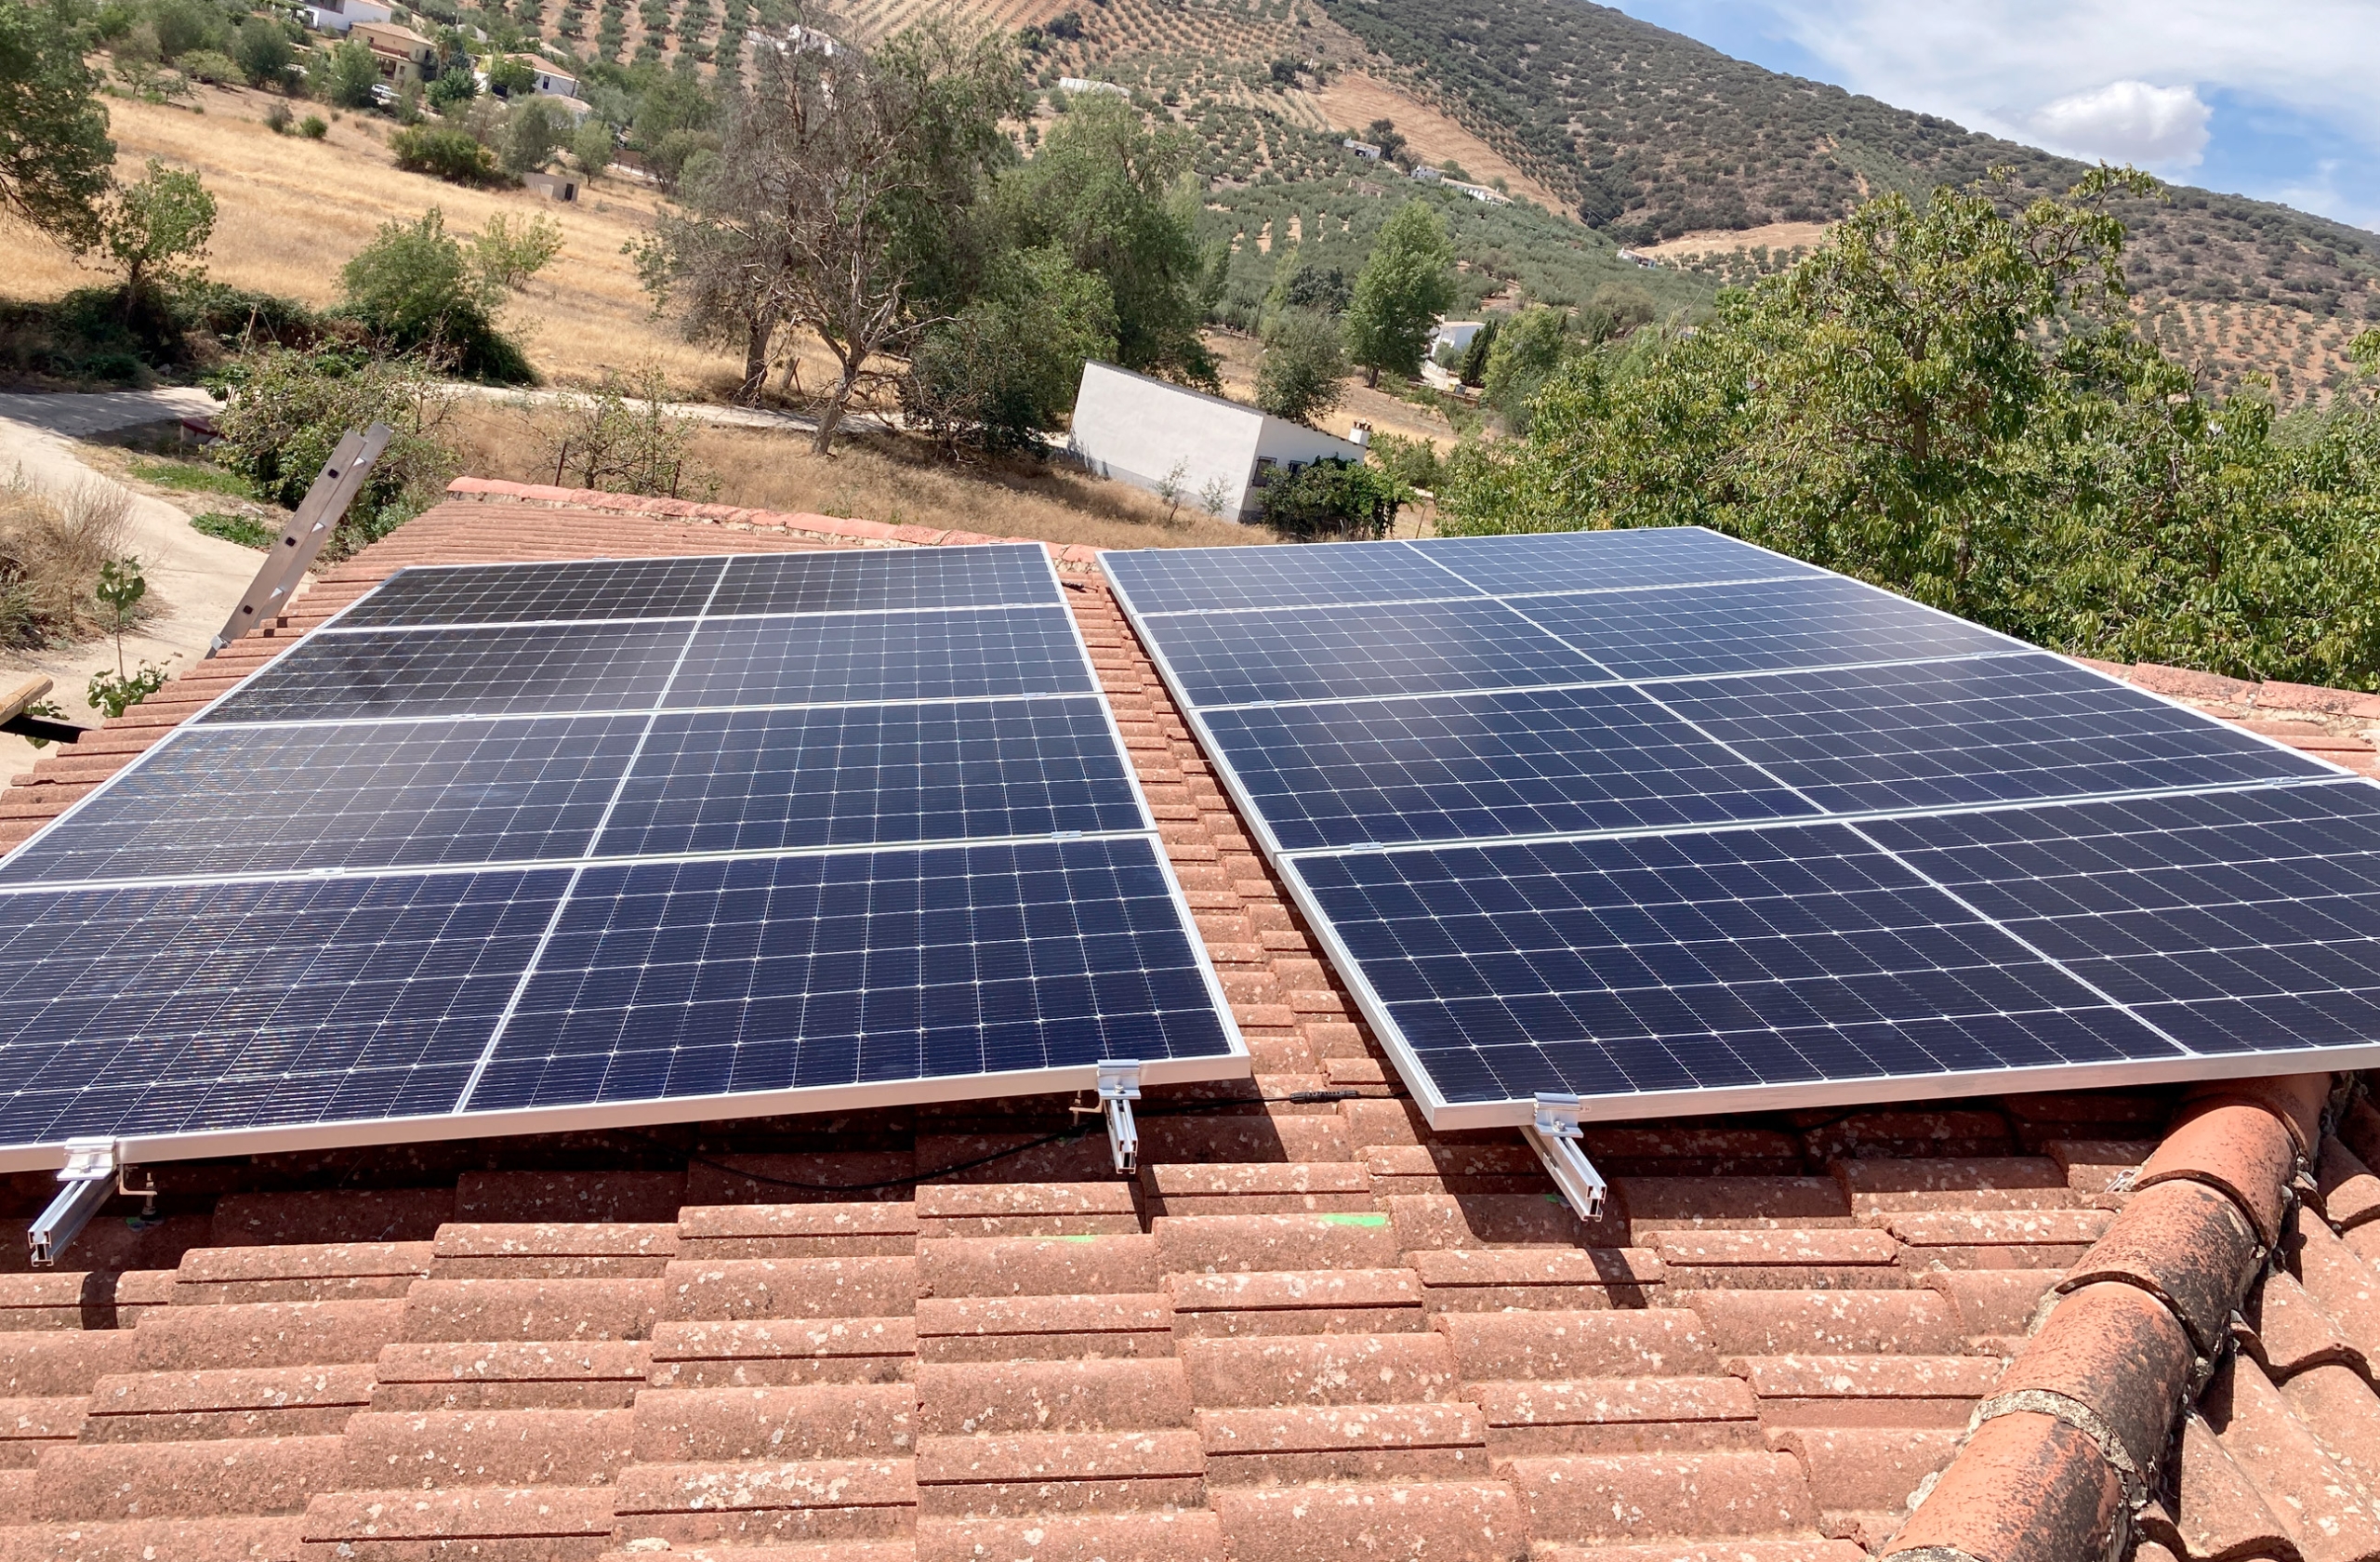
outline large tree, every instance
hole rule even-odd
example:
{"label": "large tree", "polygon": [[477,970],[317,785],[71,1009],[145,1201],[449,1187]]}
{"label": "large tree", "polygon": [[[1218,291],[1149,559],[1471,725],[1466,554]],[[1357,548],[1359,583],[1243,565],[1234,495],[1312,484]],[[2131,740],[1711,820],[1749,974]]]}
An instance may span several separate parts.
{"label": "large tree", "polygon": [[2257,390],[2216,402],[2135,331],[2121,283],[2122,228],[2106,205],[2146,187],[2127,170],[2098,170],[2062,198],[2016,205],[2001,183],[1872,200],[1793,270],[1721,298],[1717,317],[1692,329],[1653,329],[1569,354],[1532,402],[1526,438],[1463,448],[1439,489],[1444,527],[1456,532],[1699,523],[1834,568],[2059,650],[2319,683],[2380,685],[2380,415],[2369,388],[2343,387],[2330,409],[2281,426]]}
{"label": "large tree", "polygon": [[15,0],[0,7],[0,209],[76,248],[86,247],[99,236],[98,204],[109,187],[114,152],[104,110],[95,97],[99,78],[85,61],[83,37],[63,0],[40,5]]}
{"label": "large tree", "polygon": [[1105,279],[1117,316],[1116,360],[1125,368],[1210,386],[1216,380],[1213,362],[1198,335],[1204,319],[1205,258],[1195,232],[1201,189],[1190,170],[1196,143],[1179,128],[1151,129],[1125,99],[1103,94],[1080,97],[1043,140],[1035,156],[1002,180],[998,205],[1008,236],[1021,248],[1056,247],[1067,254],[1078,268]]}
{"label": "large tree", "polygon": [[1382,228],[1355,286],[1345,323],[1350,357],[1367,371],[1367,383],[1375,384],[1383,370],[1409,376],[1417,372],[1435,320],[1454,302],[1453,251],[1443,219],[1426,200],[1416,197],[1389,218]]}
{"label": "large tree", "polygon": [[683,210],[663,224],[641,261],[657,298],[681,293],[689,325],[716,332],[734,322],[746,337],[747,394],[757,393],[774,333],[782,324],[809,328],[835,358],[839,373],[821,403],[813,448],[824,455],[879,357],[906,344],[931,318],[914,307],[919,283],[936,271],[995,168],[1013,154],[998,123],[1020,107],[1014,56],[1004,38],[962,33],[937,20],[912,25],[869,53],[800,27],[787,46],[762,50],[733,111],[717,161],[690,181]]}

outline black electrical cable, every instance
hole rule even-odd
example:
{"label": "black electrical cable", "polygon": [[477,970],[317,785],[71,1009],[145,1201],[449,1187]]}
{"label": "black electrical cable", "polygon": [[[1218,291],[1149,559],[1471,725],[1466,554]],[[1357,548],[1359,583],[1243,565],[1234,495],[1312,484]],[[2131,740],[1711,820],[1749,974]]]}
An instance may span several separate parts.
{"label": "black electrical cable", "polygon": [[[683,1154],[689,1165],[700,1165],[723,1173],[766,1185],[806,1191],[858,1193],[917,1185],[989,1165],[1051,1144],[1074,1141],[1104,1129],[1096,1113],[1088,1120],[1007,1148],[931,1172],[866,1183],[828,1185],[770,1175],[730,1165],[715,1158],[678,1149],[660,1137],[632,1130],[608,1131],[666,1150],[674,1155]],[[1136,1118],[1157,1118],[1223,1110],[1243,1105],[1278,1104],[1316,1105],[1363,1099],[1400,1099],[1395,1092],[1373,1094],[1349,1090],[1295,1092],[1276,1096],[1239,1097],[1134,1108]]]}

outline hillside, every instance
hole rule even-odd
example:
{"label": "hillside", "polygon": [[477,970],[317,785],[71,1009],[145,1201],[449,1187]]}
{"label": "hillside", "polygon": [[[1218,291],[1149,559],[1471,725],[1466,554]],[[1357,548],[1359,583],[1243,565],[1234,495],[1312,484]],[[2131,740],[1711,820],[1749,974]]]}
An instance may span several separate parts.
{"label": "hillside", "polygon": [[[2014,165],[2024,188],[2047,192],[2069,186],[2086,165],[1814,82],[1777,74],[1597,5],[1555,0],[1320,0],[1331,20],[1361,42],[1368,69],[1461,120],[1544,185],[1561,191],[1583,220],[1627,245],[1836,219],[1871,193],[1974,179],[1993,165]],[[2314,396],[2342,364],[2344,344],[2363,323],[2380,319],[2380,236],[2267,203],[2175,186],[2167,204],[2130,206],[2129,279],[2152,330],[2174,351],[2224,382],[2253,367],[2267,371],[2287,402]],[[1757,257],[1747,251],[1706,251],[1699,268],[1712,275],[1753,269]]]}

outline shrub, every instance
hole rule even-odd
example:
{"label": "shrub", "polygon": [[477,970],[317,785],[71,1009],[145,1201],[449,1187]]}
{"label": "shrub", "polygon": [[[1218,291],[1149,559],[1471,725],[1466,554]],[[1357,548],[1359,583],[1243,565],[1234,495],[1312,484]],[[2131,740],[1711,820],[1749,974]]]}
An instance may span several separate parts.
{"label": "shrub", "polygon": [[263,523],[248,516],[218,511],[210,511],[192,517],[191,523],[192,528],[200,533],[245,547],[261,550],[271,549],[278,539],[279,533]]}
{"label": "shrub", "polygon": [[456,458],[443,433],[454,395],[416,359],[388,359],[344,348],[307,352],[273,348],[245,355],[216,379],[215,392],[228,404],[216,421],[223,441],[214,451],[219,464],[245,476],[259,495],[288,507],[298,502],[344,433],[380,420],[391,424],[395,435],[323,551],[324,562],[345,557],[437,500],[456,470]]}
{"label": "shrub", "polygon": [[319,114],[308,114],[297,125],[298,134],[307,139],[319,140],[326,138],[329,123]]}
{"label": "shrub", "polygon": [[562,399],[565,420],[551,453],[556,483],[573,480],[579,486],[615,492],[678,497],[686,483],[689,453],[697,426],[693,418],[671,413],[668,408],[666,385],[659,369],[645,370],[632,384],[607,369],[598,390],[593,395],[574,395]]}
{"label": "shrub", "polygon": [[295,117],[285,103],[276,101],[269,106],[261,122],[275,135],[288,135]]}
{"label": "shrub", "polygon": [[229,56],[212,49],[198,49],[178,56],[174,61],[175,67],[190,79],[212,85],[239,85],[245,81],[245,73],[240,65]]}
{"label": "shrub", "polygon": [[60,496],[33,486],[20,473],[0,485],[0,644],[29,648],[84,638],[100,627],[95,593],[102,566],[123,553],[128,536],[130,496],[119,486],[92,479]]}
{"label": "shrub", "polygon": [[373,88],[380,80],[368,46],[350,37],[329,48],[322,71],[324,96],[334,104],[341,108],[359,110],[371,108],[374,101]]}
{"label": "shrub", "polygon": [[254,86],[280,88],[287,85],[297,54],[284,26],[263,16],[254,16],[241,24],[232,50],[248,83]]}
{"label": "shrub", "polygon": [[459,184],[483,185],[496,181],[500,174],[493,152],[463,129],[424,124],[402,129],[390,137],[389,144],[400,168],[429,175]]}
{"label": "shrub", "polygon": [[1261,491],[1263,522],[1287,537],[1301,541],[1376,539],[1387,535],[1405,495],[1393,477],[1382,470],[1364,464],[1326,457],[1291,474],[1276,479]]}
{"label": "shrub", "polygon": [[572,154],[584,174],[590,179],[600,176],[611,164],[615,149],[615,137],[610,126],[590,115],[573,133],[570,144]]}

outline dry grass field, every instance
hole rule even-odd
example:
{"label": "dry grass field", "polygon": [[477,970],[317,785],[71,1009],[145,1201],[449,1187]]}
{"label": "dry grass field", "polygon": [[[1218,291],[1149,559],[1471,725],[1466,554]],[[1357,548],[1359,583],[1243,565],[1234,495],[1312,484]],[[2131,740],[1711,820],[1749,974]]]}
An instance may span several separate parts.
{"label": "dry grass field", "polygon": [[[922,442],[877,434],[846,440],[826,458],[812,455],[805,440],[773,431],[713,427],[697,430],[692,444],[692,468],[680,496],[784,511],[802,511],[1115,548],[1241,545],[1271,541],[1267,532],[1210,518],[1188,505],[1169,520],[1167,507],[1151,494],[1064,468],[990,462],[956,468],[938,459]],[[465,401],[449,422],[464,458],[463,469],[476,475],[524,482],[551,482],[558,415],[550,409],[503,402]]]}
{"label": "dry grass field", "polygon": [[[593,383],[607,367],[626,371],[657,363],[677,389],[691,393],[732,384],[737,364],[725,354],[686,344],[667,322],[654,320],[623,245],[648,229],[656,200],[650,187],[616,176],[597,181],[573,205],[557,204],[520,191],[473,191],[397,169],[384,141],[388,121],[350,114],[339,118],[323,141],[272,134],[260,120],[271,97],[244,90],[200,88],[189,108],[108,99],[122,175],[136,178],[152,156],[196,170],[218,199],[219,216],[207,263],[211,275],[227,284],[327,306],[339,298],[339,270],[384,221],[415,218],[432,205],[443,210],[450,230],[474,231],[497,213],[551,217],[562,229],[565,245],[555,262],[512,302],[503,324],[525,342],[532,362],[549,381]],[[46,299],[102,280],[48,242],[12,229],[7,243],[16,258],[0,290],[20,298]]]}

